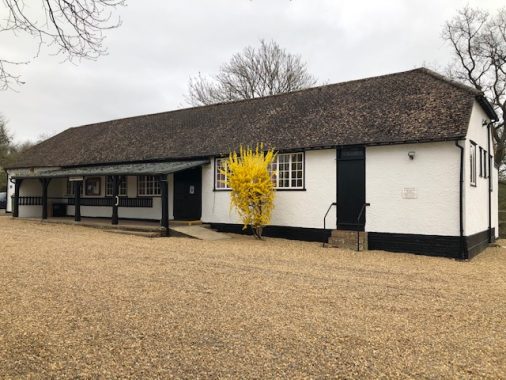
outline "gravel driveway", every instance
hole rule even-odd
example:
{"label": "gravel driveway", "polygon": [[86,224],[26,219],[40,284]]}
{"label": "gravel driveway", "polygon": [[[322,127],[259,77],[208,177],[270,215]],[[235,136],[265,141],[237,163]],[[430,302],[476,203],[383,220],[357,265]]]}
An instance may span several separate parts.
{"label": "gravel driveway", "polygon": [[410,377],[437,378],[491,378],[506,377],[506,248],[490,248],[470,262],[459,262],[447,259],[378,252],[359,253],[321,248],[316,244],[273,239],[260,242],[248,237],[212,242],[175,238],[151,239],[113,234],[98,230],[64,225],[47,225],[0,216],[0,377],[82,377],[237,378],[291,377],[403,378]]}

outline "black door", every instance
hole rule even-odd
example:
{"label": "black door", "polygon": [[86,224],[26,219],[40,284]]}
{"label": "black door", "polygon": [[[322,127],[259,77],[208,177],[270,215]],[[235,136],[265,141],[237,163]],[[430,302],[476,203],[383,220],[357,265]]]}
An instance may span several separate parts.
{"label": "black door", "polygon": [[202,191],[201,186],[202,182],[201,167],[196,168],[174,173],[174,218],[177,220],[200,220],[201,214]]}
{"label": "black door", "polygon": [[360,231],[364,231],[365,219],[365,209],[359,219],[359,215],[365,202],[365,152],[363,147],[358,148],[346,148],[338,149],[337,154],[337,225],[338,229]]}

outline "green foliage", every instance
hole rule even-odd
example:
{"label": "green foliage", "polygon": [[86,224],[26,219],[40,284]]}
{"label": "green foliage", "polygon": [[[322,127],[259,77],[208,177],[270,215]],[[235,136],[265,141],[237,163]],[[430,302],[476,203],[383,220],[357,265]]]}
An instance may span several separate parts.
{"label": "green foliage", "polygon": [[12,143],[12,139],[7,130],[6,123],[4,119],[0,115],[0,192],[6,191],[7,183],[7,177],[5,172],[3,168],[7,163]]}
{"label": "green foliage", "polygon": [[[500,182],[499,181],[498,201],[498,207],[499,211],[506,211],[506,183]],[[500,213],[500,219],[502,220],[506,219],[506,215],[502,216]]]}
{"label": "green foliage", "polygon": [[14,144],[12,139],[12,135],[9,133],[5,119],[0,115],[0,192],[6,191],[7,185],[7,176],[3,168],[15,161],[18,156],[33,145],[33,143],[29,142],[18,144]]}

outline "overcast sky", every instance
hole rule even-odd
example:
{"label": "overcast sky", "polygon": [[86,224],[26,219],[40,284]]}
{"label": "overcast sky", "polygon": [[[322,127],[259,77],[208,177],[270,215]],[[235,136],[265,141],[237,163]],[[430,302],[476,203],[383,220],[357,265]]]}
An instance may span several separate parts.
{"label": "overcast sky", "polygon": [[[188,78],[198,73],[215,74],[220,65],[245,46],[257,44],[259,39],[273,39],[290,52],[301,54],[308,65],[309,71],[322,81],[331,83],[411,69],[422,65],[443,66],[449,61],[450,51],[440,38],[444,21],[453,16],[457,9],[469,4],[493,11],[504,4],[504,0],[362,0],[354,1],[320,0],[127,0],[128,6],[119,10],[123,23],[121,27],[108,33],[106,43],[110,54],[94,62],[83,62],[78,65],[61,62],[61,57],[49,56],[44,49],[39,58],[19,71],[26,84],[13,91],[0,92],[0,112],[8,121],[8,126],[17,141],[35,139],[40,135],[54,134],[70,127],[101,121],[186,107],[184,96],[187,90]],[[0,54],[26,58],[34,54],[29,41],[3,34],[0,38]]]}

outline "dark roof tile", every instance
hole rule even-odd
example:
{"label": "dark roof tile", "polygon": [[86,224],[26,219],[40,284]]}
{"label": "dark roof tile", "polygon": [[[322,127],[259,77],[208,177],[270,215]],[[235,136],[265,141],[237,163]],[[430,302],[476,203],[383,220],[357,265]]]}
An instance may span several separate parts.
{"label": "dark roof tile", "polygon": [[469,87],[450,81],[428,69],[418,69],[405,72],[329,85],[274,96],[186,109],[109,121],[69,129],[29,149],[12,167],[74,166],[91,164],[191,158],[225,154],[241,145],[255,145],[261,141],[278,150],[327,146],[362,144],[377,144],[416,141],[453,139],[465,136],[474,99],[482,94]]}

